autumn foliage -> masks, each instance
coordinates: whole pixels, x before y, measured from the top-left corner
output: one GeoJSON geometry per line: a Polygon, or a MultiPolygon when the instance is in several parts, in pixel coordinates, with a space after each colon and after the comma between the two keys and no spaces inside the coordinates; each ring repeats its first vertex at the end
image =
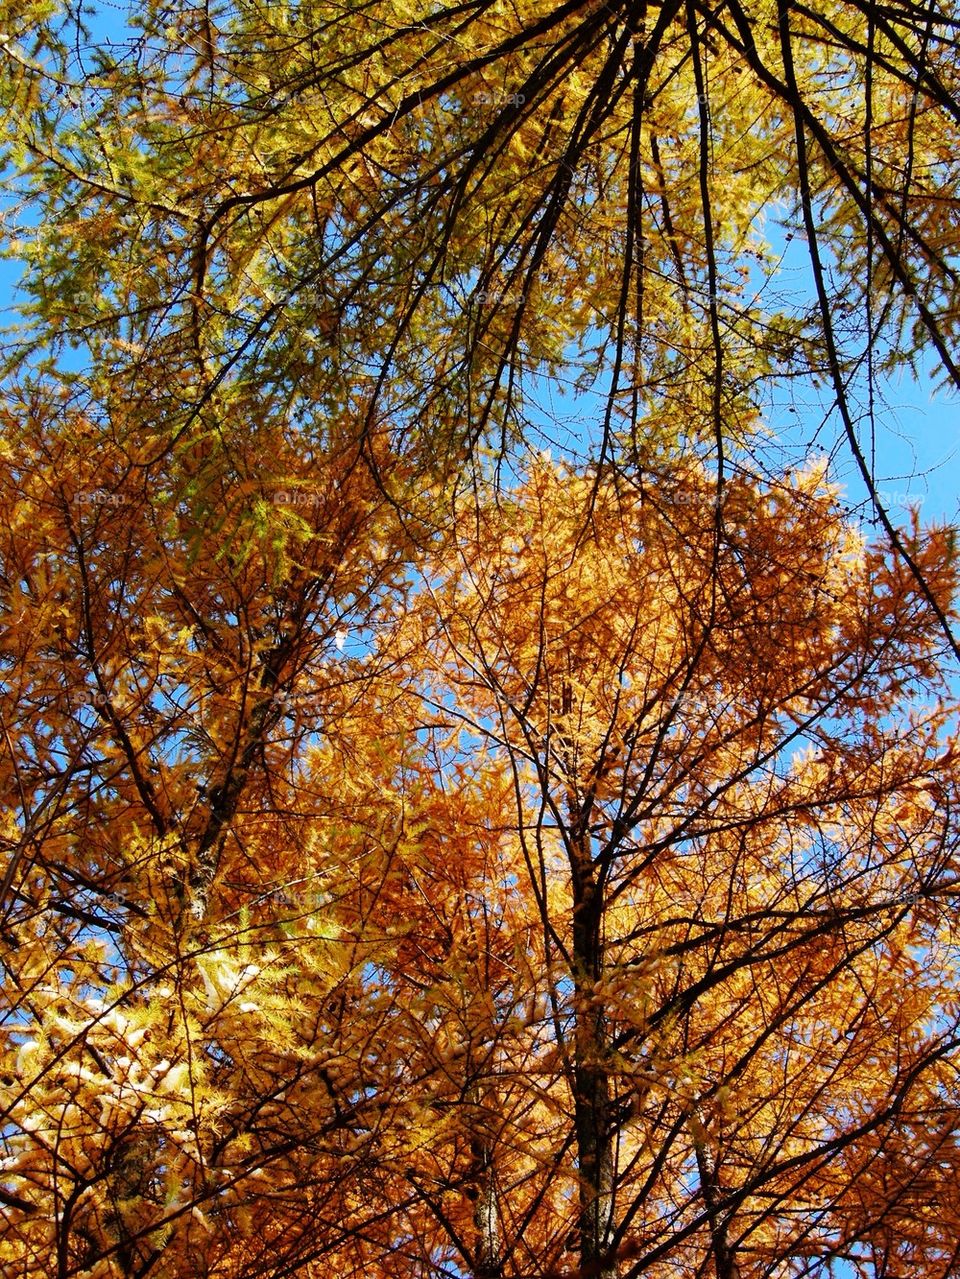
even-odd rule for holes
{"type": "MultiPolygon", "coordinates": [[[[883,1254],[909,1273],[944,1267],[958,1225],[948,1196],[955,1162],[953,942],[955,773],[950,704],[938,676],[939,630],[906,571],[852,530],[819,468],[717,488],[699,464],[674,465],[639,487],[541,459],[511,488],[473,491],[445,531],[415,547],[365,471],[331,456],[307,506],[270,508],[261,537],[241,544],[238,529],[263,500],[242,483],[223,497],[224,523],[191,548],[189,530],[117,485],[118,502],[86,506],[30,457],[42,428],[12,426],[4,476],[7,784],[28,817],[7,822],[4,1246],[10,1274],[129,1274],[420,1273],[432,1266],[485,1275],[568,1272],[761,1274],[788,1260],[883,1254]]],[[[947,600],[954,580],[945,536],[931,532],[919,553],[928,582],[947,600]]]]}
{"type": "Polygon", "coordinates": [[[451,5],[165,7],[149,2],[123,48],[85,44],[70,6],[20,5],[2,49],[12,251],[22,265],[21,326],[6,345],[0,467],[0,1271],[11,1279],[575,1279],[949,1279],[960,1266],[957,650],[954,531],[886,511],[860,427],[880,407],[879,371],[934,357],[948,380],[956,371],[957,22],[948,12],[840,4],[451,5]],[[823,455],[774,445],[764,412],[780,378],[824,386],[874,514],[865,533],[823,455]],[[785,302],[762,215],[774,208],[786,236],[806,236],[813,304],[785,302]]]}

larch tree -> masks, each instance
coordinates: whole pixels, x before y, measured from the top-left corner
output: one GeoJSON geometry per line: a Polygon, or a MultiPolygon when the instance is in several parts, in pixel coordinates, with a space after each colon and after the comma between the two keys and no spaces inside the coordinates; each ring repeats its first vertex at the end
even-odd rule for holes
{"type": "Polygon", "coordinates": [[[582,452],[643,460],[651,436],[706,441],[721,455],[749,437],[777,376],[828,382],[849,444],[868,472],[881,370],[928,353],[956,386],[958,84],[955,13],[946,4],[747,3],[476,2],[418,7],[382,0],[358,5],[224,3],[198,7],[149,1],[113,39],[83,43],[83,12],[42,4],[12,13],[4,66],[13,162],[39,231],[26,229],[22,248],[41,342],[92,346],[112,404],[131,404],[160,443],[226,430],[233,390],[253,387],[309,430],[347,412],[368,440],[387,429],[434,474],[456,468],[481,440],[504,450],[532,434],[539,379],[574,381],[594,398],[582,452]],[[791,304],[780,267],[783,234],[806,238],[813,278],[810,305],[791,304]]]}
{"type": "MultiPolygon", "coordinates": [[[[840,1257],[870,1273],[951,1274],[955,1265],[956,1073],[958,1026],[955,994],[956,773],[951,704],[937,669],[945,643],[912,578],[848,527],[817,469],[784,476],[774,487],[742,477],[728,487],[722,539],[716,539],[715,485],[698,464],[661,474],[653,495],[542,461],[514,491],[463,517],[440,570],[408,617],[411,680],[426,663],[424,697],[454,758],[478,738],[512,780],[515,833],[539,916],[543,970],[553,975],[538,1029],[547,1077],[535,1081],[567,1119],[542,1147],[543,1164],[565,1170],[575,1188],[569,1218],[544,1239],[543,1269],[553,1274],[571,1246],[584,1274],[740,1276],[823,1272],[840,1257]],[[902,1142],[919,1119],[925,1140],[902,1142]]],[[[953,575],[946,538],[939,534],[919,551],[928,580],[947,601],[953,575]]]]}
{"type": "Polygon", "coordinates": [[[7,4],[0,39],[10,254],[21,264],[21,326],[7,342],[0,450],[0,1109],[0,1268],[13,1279],[239,1279],[301,1277],[692,1279],[947,1279],[960,1268],[957,1125],[955,560],[952,529],[896,524],[876,490],[883,373],[926,360],[957,386],[958,21],[950,6],[816,1],[512,4],[145,4],[106,40],[73,3],[7,4]],[[864,541],[820,463],[784,467],[764,412],[783,383],[820,387],[873,502],[881,541],[864,541]],[[810,303],[784,296],[781,235],[806,241],[810,303]],[[576,430],[555,423],[554,399],[575,404],[576,430]]]}

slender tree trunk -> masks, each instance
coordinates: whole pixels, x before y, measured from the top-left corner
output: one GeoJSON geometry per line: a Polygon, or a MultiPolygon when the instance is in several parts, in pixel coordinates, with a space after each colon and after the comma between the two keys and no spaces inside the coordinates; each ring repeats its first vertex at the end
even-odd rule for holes
{"type": "Polygon", "coordinates": [[[713,1158],[705,1142],[696,1134],[694,1140],[695,1152],[702,1189],[709,1216],[712,1248],[717,1279],[739,1279],[740,1273],[728,1241],[726,1223],[719,1210],[720,1195],[713,1158]]]}
{"type": "Polygon", "coordinates": [[[613,1159],[606,1033],[604,1009],[594,998],[593,987],[602,974],[601,897],[588,859],[584,859],[575,878],[573,936],[576,994],[576,1032],[574,1066],[574,1105],[579,1174],[579,1232],[580,1266],[585,1274],[602,1279],[616,1279],[617,1265],[608,1262],[613,1211],[613,1159]]]}
{"type": "MultiPolygon", "coordinates": [[[[472,1135],[470,1145],[473,1168],[471,1195],[474,1201],[473,1221],[475,1232],[473,1248],[474,1260],[474,1279],[501,1279],[503,1274],[493,1144],[482,1121],[472,1135]]],[[[482,1102],[487,1113],[492,1113],[495,1103],[491,1093],[472,1085],[467,1096],[475,1104],[482,1102]]]]}
{"type": "Polygon", "coordinates": [[[476,1232],[474,1247],[475,1264],[474,1269],[475,1279],[502,1279],[502,1270],[500,1252],[500,1237],[493,1163],[488,1151],[485,1147],[479,1154],[479,1164],[477,1183],[477,1196],[474,1207],[473,1219],[476,1232]]]}

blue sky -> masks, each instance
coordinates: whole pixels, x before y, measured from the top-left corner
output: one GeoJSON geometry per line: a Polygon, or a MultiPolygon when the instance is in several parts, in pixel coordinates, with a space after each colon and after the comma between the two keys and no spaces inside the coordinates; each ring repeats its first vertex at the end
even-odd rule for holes
{"type": "MultiPolygon", "coordinates": [[[[937,389],[939,377],[933,361],[928,361],[917,380],[906,370],[895,376],[878,378],[874,430],[877,487],[886,498],[894,524],[910,519],[904,500],[917,501],[922,521],[955,522],[960,518],[960,397],[946,388],[937,389]]],[[[793,389],[793,400],[784,387],[775,396],[769,419],[770,428],[789,445],[832,456],[832,479],[843,484],[848,500],[854,504],[864,501],[867,493],[843,435],[843,425],[826,392],[806,385],[793,389]]],[[[804,305],[814,304],[815,296],[806,245],[799,237],[785,245],[779,232],[769,231],[769,239],[783,249],[781,292],[788,292],[804,305]]],[[[861,447],[868,458],[871,452],[871,432],[866,420],[859,424],[861,447]]]]}
{"type": "MultiPolygon", "coordinates": [[[[909,521],[907,500],[918,504],[922,521],[960,522],[960,397],[946,390],[935,391],[936,371],[931,364],[918,382],[905,371],[900,377],[879,381],[879,405],[875,426],[876,485],[888,502],[894,523],[909,521]]],[[[766,423],[789,455],[828,453],[832,459],[831,478],[842,484],[852,505],[865,501],[866,492],[842,435],[842,424],[836,411],[830,414],[827,393],[809,387],[775,390],[766,423]]],[[[806,306],[815,300],[806,246],[799,236],[786,243],[773,215],[769,215],[765,231],[768,239],[784,254],[775,287],[778,295],[806,306]]],[[[110,0],[97,0],[83,9],[95,41],[122,43],[131,32],[126,20],[128,5],[110,0]]],[[[561,433],[583,410],[596,419],[600,396],[589,396],[577,403],[565,396],[551,397],[561,433]]],[[[14,262],[0,260],[0,314],[9,324],[18,269],[14,262]]],[[[864,453],[870,454],[869,428],[861,425],[864,453]]],[[[11,201],[0,193],[0,211],[8,209],[11,201]]],[[[537,425],[547,426],[547,415],[537,425]]]]}
{"type": "MultiPolygon", "coordinates": [[[[935,391],[935,371],[930,367],[918,382],[906,374],[880,383],[882,402],[876,421],[877,486],[884,495],[895,523],[909,518],[907,501],[918,502],[922,520],[960,520],[960,400],[948,391],[935,391]]],[[[829,413],[825,394],[808,387],[790,397],[785,388],[774,395],[767,424],[791,452],[799,456],[807,452],[831,454],[835,458],[832,477],[845,485],[847,497],[854,504],[867,496],[846,445],[835,447],[842,438],[842,426],[836,413],[829,413]]],[[[797,239],[785,247],[780,292],[789,292],[799,303],[812,300],[812,283],[804,244],[797,239]]],[[[125,35],[124,6],[101,2],[91,23],[97,38],[122,41],[125,35]]],[[[0,260],[0,304],[8,318],[15,303],[16,263],[0,260]]],[[[848,1263],[837,1263],[829,1272],[838,1279],[845,1279],[853,1273],[848,1263]]],[[[572,413],[573,400],[557,403],[556,410],[561,419],[572,413]]],[[[0,198],[0,209],[9,207],[9,199],[0,198]]],[[[863,445],[869,450],[866,434],[863,445]]]]}

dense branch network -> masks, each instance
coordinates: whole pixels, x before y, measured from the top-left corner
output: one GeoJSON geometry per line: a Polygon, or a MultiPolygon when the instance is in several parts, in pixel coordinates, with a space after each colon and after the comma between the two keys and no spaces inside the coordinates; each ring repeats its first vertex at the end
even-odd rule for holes
{"type": "Polygon", "coordinates": [[[25,1279],[373,1277],[802,1279],[841,1263],[860,1279],[946,1279],[957,1271],[958,1171],[956,567],[951,530],[900,526],[881,498],[883,377],[924,359],[957,379],[958,18],[939,4],[464,2],[415,12],[390,0],[352,5],[144,5],[123,42],[97,41],[71,7],[19,6],[2,49],[23,324],[7,343],[0,468],[0,837],[0,1264],[25,1279]],[[816,383],[878,516],[883,543],[863,539],[822,463],[783,464],[795,441],[770,439],[770,406],[784,386],[816,383]],[[804,235],[811,297],[790,298],[783,236],[804,235]]]}

